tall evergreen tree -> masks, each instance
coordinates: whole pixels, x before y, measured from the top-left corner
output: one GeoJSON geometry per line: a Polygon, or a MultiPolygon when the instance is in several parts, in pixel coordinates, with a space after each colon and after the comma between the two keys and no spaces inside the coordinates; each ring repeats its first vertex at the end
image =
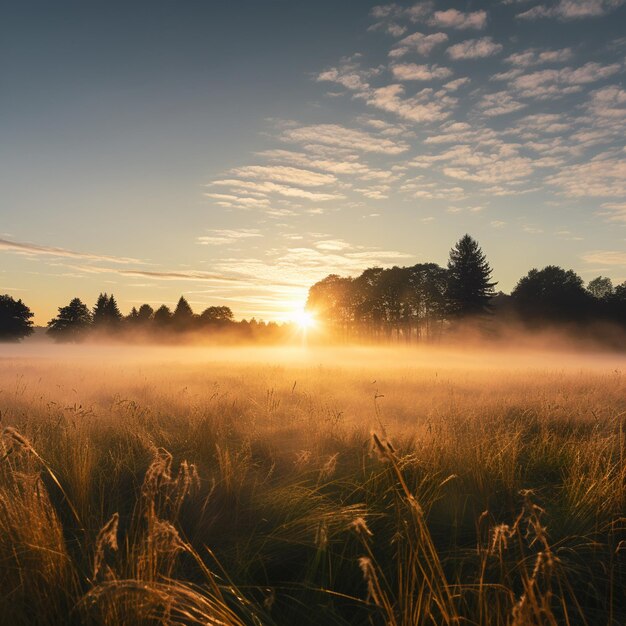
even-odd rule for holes
{"type": "Polygon", "coordinates": [[[92,320],[94,327],[100,327],[106,325],[108,317],[107,311],[108,305],[108,293],[100,293],[98,297],[92,313],[92,320]]]}
{"type": "Polygon", "coordinates": [[[173,322],[177,329],[182,330],[186,330],[190,328],[194,319],[194,314],[187,300],[182,295],[178,302],[172,318],[173,322]]]}
{"type": "Polygon", "coordinates": [[[489,311],[489,302],[495,294],[494,288],[497,283],[491,281],[492,270],[483,252],[477,242],[466,233],[451,250],[448,263],[448,282],[447,297],[451,316],[460,317],[482,314],[489,311]]]}
{"type": "Polygon", "coordinates": [[[106,314],[108,323],[110,326],[114,326],[122,321],[123,317],[113,294],[111,294],[108,299],[106,306],[106,314]]]}
{"type": "Polygon", "coordinates": [[[91,326],[92,322],[92,316],[87,306],[78,298],[73,298],[67,306],[58,308],[59,312],[57,316],[48,322],[48,328],[47,333],[58,341],[79,341],[84,338],[91,326]]]}
{"type": "Polygon", "coordinates": [[[21,299],[16,300],[7,294],[0,296],[0,341],[18,341],[29,335],[33,332],[31,319],[34,315],[27,306],[23,303],[21,299]]]}
{"type": "Polygon", "coordinates": [[[109,296],[107,293],[100,293],[94,307],[92,316],[94,328],[110,330],[115,327],[123,318],[113,294],[109,296]]]}

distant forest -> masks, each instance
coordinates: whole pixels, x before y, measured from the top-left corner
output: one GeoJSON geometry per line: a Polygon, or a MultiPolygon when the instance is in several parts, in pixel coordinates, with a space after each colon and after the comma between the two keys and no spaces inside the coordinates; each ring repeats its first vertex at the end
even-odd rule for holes
{"type": "MultiPolygon", "coordinates": [[[[417,264],[409,267],[369,268],[357,277],[344,277],[332,274],[314,284],[309,291],[306,308],[317,322],[319,336],[338,341],[390,342],[431,342],[472,326],[487,336],[515,325],[530,331],[548,328],[600,328],[626,334],[626,281],[615,287],[609,278],[599,276],[586,284],[574,271],[555,266],[533,269],[520,279],[510,295],[497,291],[490,266],[478,243],[466,234],[452,247],[446,268],[433,263],[417,264]]],[[[296,336],[294,325],[259,322],[254,319],[236,321],[228,306],[210,306],[200,314],[194,313],[187,300],[181,296],[174,310],[163,304],[155,310],[148,303],[134,308],[124,317],[113,294],[101,293],[92,310],[78,298],[59,308],[57,316],[47,323],[47,334],[58,342],[74,342],[101,337],[133,340],[178,342],[192,338],[277,343],[291,340],[296,336]]],[[[18,341],[33,333],[32,312],[26,304],[7,295],[0,295],[0,341],[18,341]]]]}

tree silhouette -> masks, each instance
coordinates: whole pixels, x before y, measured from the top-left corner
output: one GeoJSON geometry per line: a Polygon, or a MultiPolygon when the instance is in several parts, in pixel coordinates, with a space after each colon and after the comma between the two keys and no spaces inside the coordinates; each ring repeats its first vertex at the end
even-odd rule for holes
{"type": "Polygon", "coordinates": [[[161,305],[156,311],[153,318],[155,326],[160,327],[158,328],[163,329],[171,325],[172,318],[172,314],[170,309],[165,305],[161,305]]]}
{"type": "Polygon", "coordinates": [[[93,311],[92,319],[94,328],[108,330],[112,330],[119,325],[123,318],[116,301],[113,295],[108,296],[107,293],[100,293],[93,311]]]}
{"type": "Polygon", "coordinates": [[[138,322],[142,324],[146,324],[152,320],[154,315],[154,309],[148,304],[142,304],[138,311],[138,322]]]}
{"type": "Polygon", "coordinates": [[[595,298],[599,300],[607,300],[613,293],[613,285],[611,279],[607,277],[598,276],[598,277],[590,281],[587,286],[587,291],[595,298]]]}
{"type": "Polygon", "coordinates": [[[0,295],[0,341],[5,341],[16,342],[28,336],[33,332],[31,319],[34,315],[27,306],[23,303],[21,299],[16,300],[7,294],[0,295]]]}
{"type": "Polygon", "coordinates": [[[200,316],[200,321],[202,325],[221,324],[226,324],[234,322],[234,317],[231,309],[226,306],[211,306],[204,310],[200,316]]]}
{"type": "Polygon", "coordinates": [[[48,322],[48,328],[47,333],[58,341],[72,341],[76,342],[82,340],[92,325],[92,316],[87,306],[78,298],[73,298],[67,306],[58,308],[59,312],[57,316],[48,322]]]}
{"type": "Polygon", "coordinates": [[[182,295],[178,302],[172,318],[173,323],[177,330],[188,330],[192,324],[195,316],[187,300],[182,295]]]}
{"type": "Polygon", "coordinates": [[[491,298],[495,295],[494,287],[498,283],[490,281],[492,272],[484,254],[476,241],[466,233],[450,251],[448,266],[448,290],[447,294],[450,314],[455,317],[478,315],[488,311],[491,298]]]}
{"type": "Polygon", "coordinates": [[[520,279],[511,295],[523,317],[531,322],[540,320],[557,321],[568,321],[579,320],[587,316],[593,298],[584,288],[584,281],[572,270],[565,270],[561,267],[550,265],[540,270],[536,269],[530,270],[526,276],[520,279]]]}

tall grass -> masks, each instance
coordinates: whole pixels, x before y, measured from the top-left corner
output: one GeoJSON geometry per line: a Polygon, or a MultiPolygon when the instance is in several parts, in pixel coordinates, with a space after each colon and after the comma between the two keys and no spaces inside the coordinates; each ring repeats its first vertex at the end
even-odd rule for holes
{"type": "Polygon", "coordinates": [[[420,361],[399,352],[392,362],[373,351],[367,360],[348,352],[325,355],[325,362],[210,360],[177,353],[154,360],[99,354],[97,359],[4,359],[0,373],[0,624],[344,624],[431,625],[626,624],[626,463],[626,382],[617,356],[607,361],[484,355],[484,366],[472,367],[469,355],[428,355],[420,361]]]}

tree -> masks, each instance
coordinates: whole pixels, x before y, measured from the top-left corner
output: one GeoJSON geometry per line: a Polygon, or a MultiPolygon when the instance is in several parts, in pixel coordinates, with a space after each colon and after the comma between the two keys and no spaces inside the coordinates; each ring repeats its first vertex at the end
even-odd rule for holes
{"type": "Polygon", "coordinates": [[[109,330],[119,325],[123,318],[116,301],[113,295],[108,296],[108,293],[100,293],[93,311],[92,320],[95,328],[109,330]]]}
{"type": "Polygon", "coordinates": [[[607,277],[598,276],[598,277],[590,281],[587,286],[587,291],[595,298],[599,300],[606,300],[613,294],[614,288],[611,279],[607,277]]]}
{"type": "Polygon", "coordinates": [[[202,324],[221,324],[232,323],[234,320],[234,316],[231,309],[226,306],[211,306],[204,310],[200,316],[200,320],[202,324]]]}
{"type": "Polygon", "coordinates": [[[170,309],[165,305],[161,305],[156,311],[153,318],[155,325],[161,328],[164,328],[170,325],[172,318],[172,314],[170,309]]]}
{"type": "Polygon", "coordinates": [[[138,311],[138,322],[143,324],[151,321],[154,315],[154,309],[148,304],[142,304],[138,311]]]}
{"type": "Polygon", "coordinates": [[[448,281],[447,298],[451,315],[458,317],[481,314],[489,311],[489,304],[491,299],[495,294],[494,288],[497,283],[491,281],[492,270],[485,256],[477,242],[466,233],[450,251],[448,266],[448,281]]]}
{"type": "Polygon", "coordinates": [[[173,323],[178,330],[186,330],[190,328],[195,316],[187,300],[182,295],[178,302],[172,318],[173,323]]]}
{"type": "Polygon", "coordinates": [[[23,303],[21,299],[16,300],[7,294],[0,296],[0,341],[19,341],[25,337],[29,336],[33,331],[32,327],[33,323],[31,319],[33,315],[29,308],[23,303]]]}
{"type": "Polygon", "coordinates": [[[58,308],[59,312],[57,316],[48,322],[48,328],[47,333],[58,341],[72,341],[76,342],[81,340],[89,330],[92,324],[92,316],[87,306],[78,298],[73,298],[67,306],[58,308]]]}
{"type": "Polygon", "coordinates": [[[561,267],[550,265],[540,270],[532,269],[519,281],[511,294],[519,312],[528,320],[570,321],[583,319],[589,312],[592,296],[585,290],[583,279],[572,270],[565,270],[561,267]]]}

